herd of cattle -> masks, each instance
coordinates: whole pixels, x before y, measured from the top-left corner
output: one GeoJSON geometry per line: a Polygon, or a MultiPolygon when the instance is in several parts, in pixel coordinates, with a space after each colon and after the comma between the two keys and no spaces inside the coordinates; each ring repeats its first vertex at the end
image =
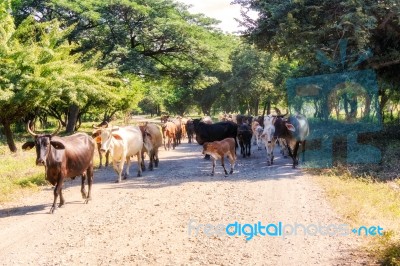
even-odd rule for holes
{"type": "Polygon", "coordinates": [[[228,174],[224,164],[224,158],[228,157],[231,165],[230,174],[232,174],[236,160],[236,150],[240,145],[240,152],[243,157],[250,156],[252,142],[261,150],[264,143],[268,165],[273,164],[274,157],[273,153],[276,143],[280,145],[282,154],[293,158],[293,169],[298,163],[298,149],[301,144],[304,156],[305,143],[309,130],[307,119],[302,115],[298,114],[287,118],[283,115],[278,114],[253,119],[249,117],[237,115],[234,120],[228,118],[216,123],[212,122],[211,118],[195,119],[161,117],[161,126],[154,123],[147,123],[137,126],[112,126],[105,122],[95,126],[91,137],[84,133],[77,133],[70,136],[62,137],[56,136],[62,125],[52,134],[36,134],[27,126],[27,131],[34,137],[34,141],[28,141],[21,147],[26,150],[36,147],[37,156],[35,164],[45,166],[46,179],[54,186],[54,199],[50,212],[53,213],[57,207],[57,199],[60,198],[59,207],[63,206],[65,202],[62,192],[63,183],[66,178],[74,179],[78,175],[82,176],[81,193],[86,204],[91,198],[91,189],[93,181],[93,162],[94,152],[97,147],[100,159],[100,168],[103,164],[103,155],[105,155],[105,166],[109,165],[109,157],[111,156],[113,167],[118,174],[117,183],[129,176],[130,162],[132,157],[137,157],[137,176],[141,176],[146,167],[144,162],[145,154],[149,156],[149,169],[157,168],[159,163],[158,150],[163,145],[165,150],[174,149],[185,137],[191,144],[194,136],[198,144],[203,145],[203,153],[207,157],[211,156],[213,161],[212,176],[214,173],[216,160],[220,159],[226,176],[228,174]],[[88,192],[86,192],[85,185],[86,178],[88,182],[88,192]]]}

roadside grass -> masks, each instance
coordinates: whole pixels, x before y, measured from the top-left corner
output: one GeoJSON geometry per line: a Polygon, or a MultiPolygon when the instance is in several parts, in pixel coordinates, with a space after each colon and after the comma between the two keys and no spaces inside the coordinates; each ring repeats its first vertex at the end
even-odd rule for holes
{"type": "MultiPolygon", "coordinates": [[[[35,165],[36,155],[35,147],[28,151],[22,151],[22,144],[31,139],[29,135],[24,133],[15,133],[15,140],[18,151],[15,153],[11,153],[8,148],[5,142],[5,139],[0,139],[0,204],[17,200],[27,194],[29,194],[39,190],[41,186],[49,185],[45,178],[45,170],[43,166],[40,167],[35,165]]],[[[78,132],[85,132],[90,134],[92,131],[92,123],[86,123],[78,132]]],[[[94,159],[94,167],[97,168],[99,164],[99,156],[96,148],[94,159]]],[[[54,126],[53,128],[46,129],[46,132],[51,132],[55,130],[54,126]]]]}
{"type": "Polygon", "coordinates": [[[384,228],[384,236],[378,237],[370,238],[365,250],[373,256],[383,265],[400,265],[400,182],[399,175],[400,158],[399,154],[400,150],[400,140],[396,139],[384,139],[380,140],[373,140],[374,145],[380,147],[382,152],[382,164],[358,165],[345,165],[338,164],[334,167],[329,169],[308,169],[307,172],[314,175],[316,180],[324,189],[332,205],[341,216],[352,226],[375,226],[379,225],[384,228]]]}

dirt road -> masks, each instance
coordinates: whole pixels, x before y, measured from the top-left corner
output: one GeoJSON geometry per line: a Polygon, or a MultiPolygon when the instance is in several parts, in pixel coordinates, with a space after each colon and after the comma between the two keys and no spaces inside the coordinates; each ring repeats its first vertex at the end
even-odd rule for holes
{"type": "MultiPolygon", "coordinates": [[[[301,171],[291,169],[290,160],[277,157],[275,166],[268,167],[265,162],[265,151],[254,150],[251,158],[239,158],[234,174],[225,178],[218,163],[215,177],[210,177],[211,162],[203,159],[201,153],[201,145],[184,143],[175,150],[160,152],[160,166],[151,172],[146,170],[141,178],[132,177],[121,183],[114,183],[117,176],[112,167],[96,170],[92,201],[86,205],[81,199],[78,179],[66,182],[64,195],[67,204],[52,215],[48,213],[52,199],[52,190],[50,186],[38,193],[0,209],[0,264],[7,265],[173,265],[189,264],[202,265],[208,264],[219,265],[237,264],[250,265],[364,265],[368,261],[357,253],[361,240],[354,236],[331,236],[327,235],[305,236],[300,230],[298,236],[255,236],[247,242],[245,236],[207,236],[203,229],[196,231],[200,224],[227,225],[236,222],[253,224],[261,221],[264,225],[269,223],[338,225],[343,223],[327,203],[323,193],[310,177],[303,175],[301,171]]],[[[131,173],[136,173],[136,162],[131,167],[131,173]]],[[[286,233],[290,233],[290,228],[286,228],[286,233]]]]}

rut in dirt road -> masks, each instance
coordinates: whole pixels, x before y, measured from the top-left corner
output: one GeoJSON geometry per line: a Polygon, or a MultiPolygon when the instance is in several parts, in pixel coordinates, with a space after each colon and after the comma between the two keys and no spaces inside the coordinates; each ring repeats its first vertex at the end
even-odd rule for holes
{"type": "MultiPolygon", "coordinates": [[[[320,188],[299,169],[292,170],[290,160],[277,157],[273,166],[266,166],[265,151],[252,150],[251,158],[242,159],[239,154],[234,173],[226,178],[218,161],[215,174],[211,177],[211,162],[203,159],[201,145],[184,143],[171,151],[160,150],[160,166],[153,171],[144,171],[142,178],[131,177],[121,183],[114,183],[117,176],[111,167],[96,170],[91,203],[83,204],[79,190],[79,180],[66,182],[65,193],[66,205],[53,215],[48,214],[52,193],[49,186],[39,193],[25,198],[19,202],[2,206],[0,218],[0,263],[6,265],[75,265],[79,264],[98,265],[149,265],[206,264],[225,265],[232,264],[255,265],[358,265],[366,262],[366,258],[358,258],[356,254],[361,241],[353,236],[331,236],[327,235],[307,236],[301,234],[284,238],[258,235],[247,241],[246,236],[208,235],[200,225],[227,225],[234,222],[255,224],[260,220],[263,224],[280,222],[288,224],[343,224],[328,205],[320,188]]],[[[135,173],[137,165],[133,162],[130,172],[135,173]]]]}

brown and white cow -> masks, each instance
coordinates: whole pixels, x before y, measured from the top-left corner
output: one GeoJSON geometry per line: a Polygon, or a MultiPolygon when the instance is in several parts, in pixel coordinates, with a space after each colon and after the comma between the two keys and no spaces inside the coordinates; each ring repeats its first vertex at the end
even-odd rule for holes
{"type": "Polygon", "coordinates": [[[221,160],[221,164],[224,170],[225,176],[229,175],[228,174],[224,164],[224,158],[226,155],[229,159],[231,165],[230,174],[232,174],[234,169],[234,165],[236,160],[236,156],[235,147],[236,146],[234,138],[226,138],[220,141],[206,142],[203,145],[203,154],[212,156],[213,162],[213,166],[212,170],[211,175],[214,175],[215,171],[215,168],[216,160],[220,159],[221,160]]]}
{"type": "Polygon", "coordinates": [[[129,175],[130,161],[130,157],[137,156],[138,166],[138,172],[137,176],[140,177],[142,172],[141,165],[141,153],[143,146],[143,139],[142,134],[138,126],[127,126],[125,127],[106,128],[101,130],[101,151],[104,152],[110,151],[113,161],[113,167],[118,174],[118,178],[115,182],[121,182],[122,175],[126,179],[129,175]],[[122,174],[124,165],[127,161],[127,165],[124,174],[122,174]]]}
{"type": "Polygon", "coordinates": [[[170,150],[172,144],[172,147],[174,150],[177,144],[176,139],[177,127],[175,123],[169,121],[162,125],[163,138],[164,142],[164,146],[165,150],[170,150]],[[166,142],[167,140],[167,144],[166,142]]]}
{"type": "Polygon", "coordinates": [[[263,132],[263,129],[257,121],[253,121],[252,123],[253,141],[253,145],[257,145],[259,151],[260,150],[263,148],[261,147],[262,141],[261,136],[263,132]]]}
{"type": "Polygon", "coordinates": [[[90,136],[85,133],[77,133],[70,136],[62,137],[55,136],[61,127],[61,123],[55,132],[51,134],[36,134],[30,130],[28,121],[27,127],[27,131],[33,136],[35,140],[26,142],[22,147],[24,150],[28,150],[36,146],[37,159],[36,157],[36,165],[40,165],[45,166],[46,178],[54,187],[54,198],[50,213],[54,213],[57,207],[57,199],[60,195],[60,200],[59,207],[63,206],[65,202],[62,192],[63,183],[66,178],[74,179],[77,176],[82,175],[81,190],[82,196],[86,204],[91,198],[91,190],[93,179],[93,159],[95,147],[95,142],[90,136]],[[85,179],[88,178],[88,193],[86,193],[85,186],[85,179]]]}

